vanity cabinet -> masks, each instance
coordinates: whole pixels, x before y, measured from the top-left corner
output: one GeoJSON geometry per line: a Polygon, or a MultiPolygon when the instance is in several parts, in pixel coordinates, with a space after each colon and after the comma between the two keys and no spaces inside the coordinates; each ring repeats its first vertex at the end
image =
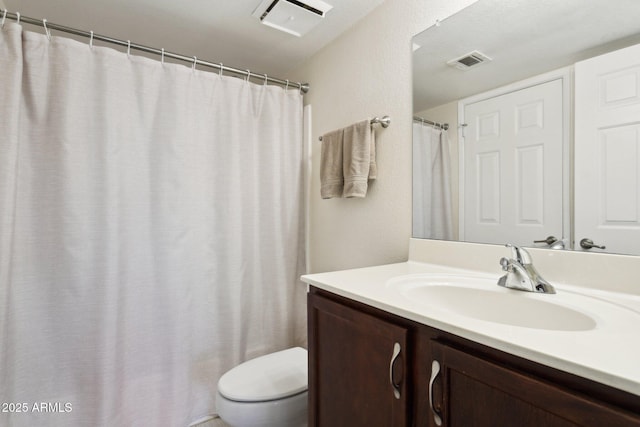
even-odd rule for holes
{"type": "Polygon", "coordinates": [[[517,357],[437,329],[432,328],[311,286],[308,296],[309,362],[309,427],[339,426],[352,427],[401,427],[405,426],[446,427],[562,427],[567,426],[640,427],[640,397],[623,391],[517,357]],[[401,348],[397,356],[393,349],[397,342],[401,348]]]}
{"type": "Polygon", "coordinates": [[[309,294],[308,301],[309,337],[309,426],[345,427],[368,426],[407,426],[409,385],[407,379],[410,375],[407,353],[407,328],[353,309],[315,294],[309,294]]]}
{"type": "Polygon", "coordinates": [[[438,403],[433,402],[436,411],[433,424],[452,427],[467,427],[471,425],[478,427],[513,426],[524,427],[623,426],[640,426],[640,418],[563,388],[547,382],[533,376],[519,372],[438,342],[432,343],[430,386],[432,391],[431,398],[438,399],[438,403]],[[434,396],[433,386],[437,382],[441,382],[439,396],[434,396]],[[441,420],[440,425],[435,420],[436,416],[441,420]]]}

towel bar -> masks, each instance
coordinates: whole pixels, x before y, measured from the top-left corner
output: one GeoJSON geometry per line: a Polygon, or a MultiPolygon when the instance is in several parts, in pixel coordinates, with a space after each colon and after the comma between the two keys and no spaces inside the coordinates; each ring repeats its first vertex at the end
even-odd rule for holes
{"type": "MultiPolygon", "coordinates": [[[[381,118],[375,116],[372,120],[371,118],[370,124],[379,124],[384,128],[390,127],[389,126],[391,122],[391,118],[386,115],[381,118]]],[[[318,140],[322,141],[322,136],[320,136],[318,140]]]]}

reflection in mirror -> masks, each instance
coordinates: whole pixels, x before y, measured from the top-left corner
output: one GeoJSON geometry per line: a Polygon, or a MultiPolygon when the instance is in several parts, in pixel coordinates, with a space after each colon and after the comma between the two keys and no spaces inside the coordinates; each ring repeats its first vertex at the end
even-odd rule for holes
{"type": "Polygon", "coordinates": [[[414,149],[413,166],[413,237],[491,243],[514,243],[524,246],[640,254],[640,93],[633,92],[640,87],[640,52],[623,51],[630,60],[614,58],[613,52],[640,44],[640,0],[481,0],[414,37],[413,72],[414,149]],[[586,238],[592,245],[579,245],[586,238]],[[448,132],[438,124],[449,124],[448,132]],[[597,80],[604,75],[614,77],[597,80]]]}
{"type": "Polygon", "coordinates": [[[440,124],[418,117],[414,117],[413,126],[413,236],[450,240],[454,238],[454,232],[452,220],[452,213],[450,171],[451,164],[447,134],[448,125],[440,124]]]}

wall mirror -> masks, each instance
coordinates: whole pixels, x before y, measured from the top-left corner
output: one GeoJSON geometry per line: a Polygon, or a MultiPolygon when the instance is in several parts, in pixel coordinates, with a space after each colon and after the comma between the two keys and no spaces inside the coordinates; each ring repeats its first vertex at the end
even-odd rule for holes
{"type": "Polygon", "coordinates": [[[529,247],[582,250],[640,255],[640,22],[640,2],[636,0],[480,0],[413,38],[413,97],[414,127],[413,158],[413,237],[502,244],[509,242],[529,247]]]}

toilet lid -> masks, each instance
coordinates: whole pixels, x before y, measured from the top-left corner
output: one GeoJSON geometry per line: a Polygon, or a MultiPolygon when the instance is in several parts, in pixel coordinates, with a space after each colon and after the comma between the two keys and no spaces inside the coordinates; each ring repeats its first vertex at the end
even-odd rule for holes
{"type": "Polygon", "coordinates": [[[218,382],[218,390],[221,395],[230,400],[250,402],[275,400],[287,397],[307,390],[308,385],[307,374],[307,351],[301,347],[296,347],[263,356],[247,361],[225,373],[218,382]]]}

